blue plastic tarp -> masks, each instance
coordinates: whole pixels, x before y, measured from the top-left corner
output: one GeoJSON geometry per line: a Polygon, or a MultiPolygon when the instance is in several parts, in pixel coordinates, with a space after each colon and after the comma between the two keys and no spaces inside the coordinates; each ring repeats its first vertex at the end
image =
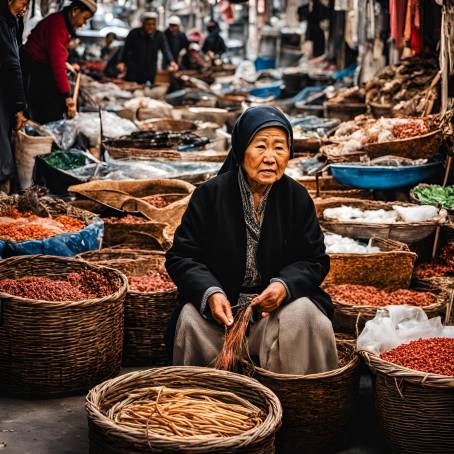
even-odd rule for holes
{"type": "Polygon", "coordinates": [[[90,224],[83,229],[77,232],[60,234],[55,236],[38,240],[30,240],[18,242],[6,240],[0,240],[0,258],[6,258],[21,255],[29,255],[40,254],[71,257],[83,252],[99,248],[104,230],[104,224],[101,219],[95,218],[90,224]]]}

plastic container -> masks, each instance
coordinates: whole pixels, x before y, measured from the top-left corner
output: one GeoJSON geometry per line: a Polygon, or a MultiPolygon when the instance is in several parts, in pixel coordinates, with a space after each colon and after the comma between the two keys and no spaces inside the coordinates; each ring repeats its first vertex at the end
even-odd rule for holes
{"type": "Polygon", "coordinates": [[[256,71],[259,71],[271,69],[275,69],[276,67],[276,59],[273,57],[267,57],[263,56],[261,57],[257,57],[255,64],[256,71]]]}
{"type": "Polygon", "coordinates": [[[382,190],[393,189],[407,186],[411,186],[429,180],[439,168],[441,164],[440,162],[434,162],[428,164],[413,166],[388,167],[382,166],[366,166],[353,163],[341,164],[331,164],[330,167],[333,177],[340,183],[344,185],[356,188],[382,190]]]}
{"type": "Polygon", "coordinates": [[[253,89],[250,91],[250,95],[256,97],[263,98],[267,98],[272,96],[277,97],[281,94],[281,81],[276,83],[265,86],[253,89]]]}

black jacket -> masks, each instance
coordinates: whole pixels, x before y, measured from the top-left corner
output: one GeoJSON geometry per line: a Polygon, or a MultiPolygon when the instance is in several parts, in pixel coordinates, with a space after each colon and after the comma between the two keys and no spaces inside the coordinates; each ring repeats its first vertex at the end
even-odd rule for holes
{"type": "Polygon", "coordinates": [[[122,55],[120,61],[124,62],[127,68],[126,80],[141,83],[149,81],[154,84],[157,68],[158,51],[160,50],[169,61],[173,61],[173,57],[170,51],[164,35],[161,31],[157,31],[150,35],[146,34],[142,27],[131,30],[126,39],[122,55]]]}
{"type": "Polygon", "coordinates": [[[211,51],[216,55],[221,55],[225,53],[227,49],[226,45],[223,38],[220,35],[218,31],[209,34],[206,38],[203,45],[202,50],[205,54],[211,51]]]}
{"type": "MultiPolygon", "coordinates": [[[[212,179],[197,189],[192,196],[181,223],[175,234],[173,246],[167,253],[166,269],[178,287],[183,303],[190,302],[199,308],[204,293],[209,287],[218,286],[225,291],[232,305],[236,303],[245,273],[246,251],[246,232],[241,197],[237,179],[237,171],[229,171],[212,179]]],[[[320,287],[329,270],[329,257],[325,252],[324,239],[317,220],[314,205],[306,189],[287,176],[283,176],[271,189],[267,203],[257,255],[258,267],[263,280],[261,288],[266,288],[272,278],[278,277],[284,280],[290,291],[292,300],[302,297],[308,297],[331,318],[333,313],[333,307],[330,298],[320,287]]]]}
{"type": "Polygon", "coordinates": [[[11,132],[14,122],[14,115],[15,113],[26,109],[25,93],[24,92],[22,74],[20,64],[18,42],[18,26],[17,21],[10,13],[4,0],[0,7],[0,183],[11,176],[14,171],[14,162],[11,147],[10,138],[11,132]]]}
{"type": "MultiPolygon", "coordinates": [[[[180,54],[181,50],[188,48],[189,42],[184,32],[171,33],[170,29],[166,29],[164,33],[166,39],[171,53],[173,57],[173,61],[177,62],[180,54]]],[[[163,69],[167,68],[171,62],[166,55],[163,55],[163,69]]]]}

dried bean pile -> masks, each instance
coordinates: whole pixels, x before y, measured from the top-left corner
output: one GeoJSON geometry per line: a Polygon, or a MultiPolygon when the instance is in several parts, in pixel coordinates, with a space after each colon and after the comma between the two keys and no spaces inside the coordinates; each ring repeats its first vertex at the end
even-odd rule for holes
{"type": "Polygon", "coordinates": [[[420,278],[427,278],[445,276],[454,276],[454,243],[448,243],[442,250],[438,258],[434,262],[424,263],[418,264],[415,271],[415,275],[420,278]]]}
{"type": "Polygon", "coordinates": [[[108,410],[107,417],[122,427],[128,427],[135,430],[142,430],[149,434],[175,438],[182,437],[198,437],[198,440],[237,436],[247,431],[259,426],[263,423],[263,415],[260,409],[247,400],[241,398],[234,393],[205,389],[150,387],[128,394],[125,399],[115,404],[108,410]]]}
{"type": "Polygon", "coordinates": [[[104,222],[114,224],[132,224],[130,225],[139,224],[143,224],[149,222],[149,220],[145,218],[137,216],[131,215],[126,215],[128,216],[120,217],[112,217],[106,218],[105,217],[104,222]]]}
{"type": "Polygon", "coordinates": [[[52,279],[42,276],[26,276],[15,279],[8,278],[0,280],[0,292],[16,296],[35,300],[52,301],[76,301],[104,297],[114,293],[115,289],[107,279],[102,275],[90,270],[83,270],[80,272],[69,273],[65,279],[52,279]]]}
{"type": "Polygon", "coordinates": [[[164,208],[178,200],[179,200],[185,196],[183,195],[154,195],[150,196],[144,197],[142,199],[151,205],[157,208],[164,208]]]}
{"type": "Polygon", "coordinates": [[[326,289],[333,299],[347,304],[356,305],[382,306],[393,305],[400,305],[407,304],[415,306],[427,306],[436,303],[436,297],[432,293],[426,292],[419,292],[411,290],[401,289],[395,291],[389,292],[384,291],[371,286],[367,286],[347,284],[331,285],[326,289]]]}
{"type": "Polygon", "coordinates": [[[454,339],[450,338],[431,338],[427,339],[420,339],[409,342],[382,354],[381,358],[386,361],[411,369],[431,373],[450,376],[454,376],[454,339]]]}
{"type": "Polygon", "coordinates": [[[140,275],[128,276],[130,290],[140,292],[160,292],[174,289],[175,285],[168,274],[164,271],[160,272],[156,271],[152,271],[146,274],[140,275]]]}

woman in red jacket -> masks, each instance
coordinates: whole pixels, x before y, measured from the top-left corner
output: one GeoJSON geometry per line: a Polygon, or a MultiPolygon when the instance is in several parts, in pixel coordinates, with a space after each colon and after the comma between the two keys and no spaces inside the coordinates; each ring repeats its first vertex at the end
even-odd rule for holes
{"type": "Polygon", "coordinates": [[[26,82],[32,119],[40,123],[46,123],[62,119],[65,113],[70,119],[76,115],[76,107],[71,95],[71,89],[67,73],[66,65],[68,54],[67,48],[71,37],[76,29],[81,27],[96,13],[96,3],[92,0],[74,0],[71,4],[59,12],[51,14],[41,21],[32,31],[23,49],[23,64],[26,75],[26,82]]]}

